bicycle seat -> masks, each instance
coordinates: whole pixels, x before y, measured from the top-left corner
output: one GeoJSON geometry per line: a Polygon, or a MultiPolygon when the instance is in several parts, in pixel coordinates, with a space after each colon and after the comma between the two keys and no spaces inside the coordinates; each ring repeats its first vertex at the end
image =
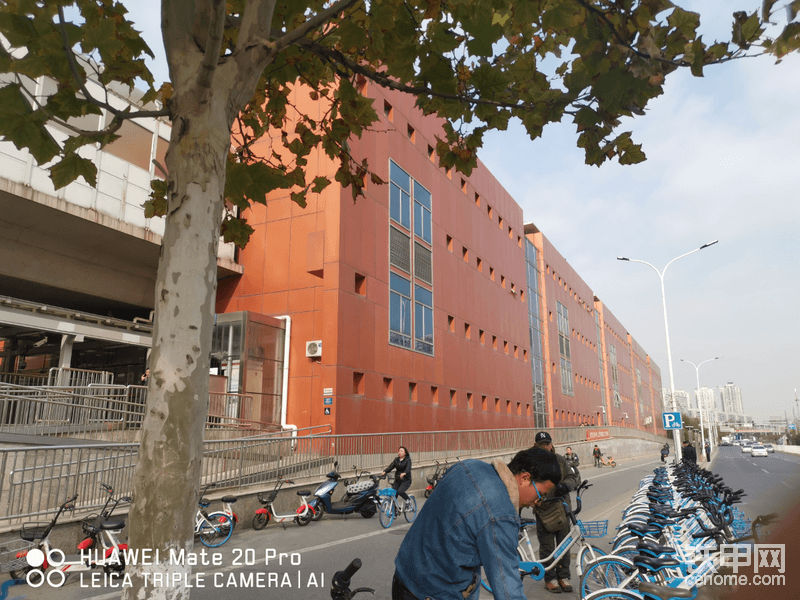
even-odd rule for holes
{"type": "Polygon", "coordinates": [[[678,551],[674,547],[661,545],[655,543],[647,540],[643,540],[638,543],[637,548],[640,552],[645,552],[656,556],[664,554],[674,554],[678,551]]]}
{"type": "Polygon", "coordinates": [[[237,502],[238,498],[239,497],[233,496],[225,496],[221,498],[221,502],[232,504],[237,502]]]}
{"type": "Polygon", "coordinates": [[[634,565],[638,567],[643,567],[648,570],[655,572],[667,567],[671,567],[679,565],[681,562],[676,559],[668,557],[660,558],[642,555],[640,554],[633,559],[634,565]]]}
{"type": "Polygon", "coordinates": [[[653,533],[661,533],[661,529],[659,527],[646,525],[648,526],[631,523],[628,525],[628,529],[638,535],[641,536],[647,535],[653,533]]]}
{"type": "Polygon", "coordinates": [[[296,491],[297,495],[303,497],[311,495],[311,492],[306,490],[302,490],[304,491],[296,491]]]}
{"type": "Polygon", "coordinates": [[[104,530],[120,530],[124,528],[125,524],[124,520],[120,519],[115,519],[113,520],[108,520],[104,521],[100,524],[100,528],[104,530]]]}
{"type": "Polygon", "coordinates": [[[661,600],[671,600],[675,598],[693,598],[695,594],[694,590],[681,588],[673,588],[668,586],[664,586],[642,581],[638,585],[638,591],[647,597],[657,598],[661,600]]]}

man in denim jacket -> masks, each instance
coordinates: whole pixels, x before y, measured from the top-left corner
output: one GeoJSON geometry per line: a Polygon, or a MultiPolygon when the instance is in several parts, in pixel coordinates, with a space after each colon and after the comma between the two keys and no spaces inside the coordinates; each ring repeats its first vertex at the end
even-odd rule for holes
{"type": "Polygon", "coordinates": [[[476,600],[479,594],[480,570],[482,566],[496,600],[525,600],[518,568],[519,560],[516,550],[520,525],[519,513],[520,507],[536,505],[540,497],[553,490],[561,475],[557,459],[553,454],[535,447],[518,453],[507,466],[499,460],[491,464],[476,460],[467,460],[454,464],[447,472],[421,510],[404,539],[395,561],[396,570],[392,586],[392,600],[476,600]]]}

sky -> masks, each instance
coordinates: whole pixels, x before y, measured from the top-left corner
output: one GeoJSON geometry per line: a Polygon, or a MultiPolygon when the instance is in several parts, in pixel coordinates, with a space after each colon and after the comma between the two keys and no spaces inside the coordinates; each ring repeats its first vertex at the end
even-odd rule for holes
{"type": "MultiPolygon", "coordinates": [[[[663,386],[670,387],[660,282],[657,273],[646,265],[615,260],[618,255],[645,261],[662,271],[669,261],[714,239],[720,243],[672,263],[664,275],[675,388],[692,392],[696,387],[696,369],[680,359],[696,363],[722,356],[700,367],[700,385],[713,388],[732,382],[741,388],[744,410],[758,421],[787,414],[791,420],[795,406],[795,388],[800,387],[800,204],[800,54],[776,64],[773,57],[752,58],[707,68],[702,79],[683,71],[668,77],[664,95],[649,104],[645,115],[625,120],[622,131],[631,130],[649,159],[632,167],[610,162],[599,168],[586,166],[572,123],[547,126],[543,137],[532,142],[519,125],[487,135],[479,158],[523,208],[525,223],[534,222],[661,369],[663,386]]],[[[758,0],[678,0],[680,6],[700,13],[704,42],[729,39],[734,10],[754,11],[762,6],[758,0]]],[[[151,67],[158,81],[167,80],[158,0],[124,2],[157,58],[151,67]]]]}

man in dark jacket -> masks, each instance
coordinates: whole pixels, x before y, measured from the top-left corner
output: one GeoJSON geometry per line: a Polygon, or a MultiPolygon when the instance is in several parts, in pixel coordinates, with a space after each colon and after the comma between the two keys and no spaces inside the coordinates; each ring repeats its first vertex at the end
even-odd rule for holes
{"type": "Polygon", "coordinates": [[[688,462],[695,463],[696,465],[697,459],[697,454],[695,448],[690,444],[689,444],[688,440],[684,440],[682,444],[683,458],[688,462]]]}
{"type": "MultiPolygon", "coordinates": [[[[535,446],[554,454],[558,460],[561,473],[561,479],[552,492],[545,497],[559,497],[572,509],[570,492],[578,488],[581,482],[580,475],[577,468],[571,465],[564,456],[555,453],[551,437],[548,432],[543,431],[536,434],[535,439],[535,446]]],[[[570,581],[570,556],[567,552],[554,569],[546,572],[544,576],[545,588],[552,593],[569,592],[573,591],[570,581]]],[[[540,560],[552,554],[556,548],[568,534],[571,528],[570,521],[560,530],[554,533],[546,530],[537,514],[537,536],[539,543],[539,554],[540,560]]],[[[544,563],[546,567],[550,563],[544,563]]]]}
{"type": "Polygon", "coordinates": [[[594,467],[598,467],[601,461],[602,453],[601,451],[597,445],[595,445],[592,454],[594,458],[594,467]]]}

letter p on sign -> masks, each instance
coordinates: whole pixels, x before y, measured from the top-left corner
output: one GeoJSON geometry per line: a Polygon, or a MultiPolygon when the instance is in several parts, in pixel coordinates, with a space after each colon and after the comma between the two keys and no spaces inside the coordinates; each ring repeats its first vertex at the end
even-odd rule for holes
{"type": "Polygon", "coordinates": [[[666,430],[682,429],[682,420],[680,412],[666,412],[662,414],[663,427],[666,430]]]}

